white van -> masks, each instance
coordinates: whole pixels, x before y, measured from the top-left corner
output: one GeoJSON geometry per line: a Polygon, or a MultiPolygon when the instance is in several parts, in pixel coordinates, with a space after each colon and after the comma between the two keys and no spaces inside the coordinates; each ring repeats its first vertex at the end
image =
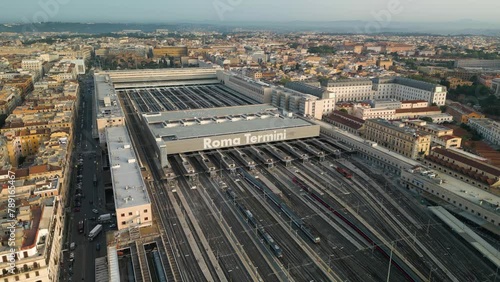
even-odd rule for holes
{"type": "Polygon", "coordinates": [[[70,245],[70,249],[71,251],[75,250],[76,246],[75,242],[72,242],[70,245]]]}

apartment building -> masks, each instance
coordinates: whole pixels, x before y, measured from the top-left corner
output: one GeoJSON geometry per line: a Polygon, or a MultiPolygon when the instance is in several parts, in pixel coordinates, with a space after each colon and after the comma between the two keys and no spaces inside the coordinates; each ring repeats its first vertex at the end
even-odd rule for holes
{"type": "Polygon", "coordinates": [[[472,86],[473,84],[473,82],[469,80],[464,80],[459,78],[453,77],[448,77],[446,80],[448,81],[450,85],[450,89],[455,89],[459,86],[472,86]]]}
{"type": "Polygon", "coordinates": [[[43,75],[43,61],[36,59],[23,59],[21,63],[22,69],[25,70],[30,70],[34,72],[35,74],[34,81],[38,81],[43,75]]]}
{"type": "Polygon", "coordinates": [[[326,88],[328,91],[334,93],[337,102],[350,101],[382,100],[393,99],[401,101],[408,100],[423,100],[430,104],[434,103],[439,106],[444,105],[445,103],[447,91],[445,86],[420,81],[401,77],[388,77],[390,78],[359,79],[332,81],[327,83],[326,88]]]}
{"type": "Polygon", "coordinates": [[[391,77],[389,78],[374,78],[373,83],[374,99],[385,99],[408,100],[423,100],[431,104],[435,104],[439,106],[445,105],[447,91],[445,86],[430,83],[402,77],[391,77]]]}
{"type": "Polygon", "coordinates": [[[395,109],[385,108],[378,108],[364,107],[358,104],[356,104],[353,108],[353,114],[354,116],[363,120],[381,118],[381,119],[392,120],[394,119],[396,110],[395,109]]]}
{"type": "Polygon", "coordinates": [[[485,118],[485,115],[482,114],[478,112],[471,108],[456,102],[451,102],[453,103],[448,103],[446,108],[446,112],[452,116],[453,116],[453,120],[459,123],[465,123],[467,124],[471,118],[485,118]]]}
{"type": "Polygon", "coordinates": [[[500,70],[500,60],[491,60],[471,59],[463,59],[459,60],[455,60],[455,68],[480,68],[487,69],[500,70]]]}
{"type": "Polygon", "coordinates": [[[9,115],[14,109],[16,107],[21,103],[21,92],[19,88],[13,88],[15,87],[9,88],[5,87],[4,89],[0,90],[0,115],[9,115]]]}
{"type": "Polygon", "coordinates": [[[418,129],[431,134],[431,146],[441,146],[445,148],[460,148],[462,140],[461,138],[453,135],[454,131],[453,129],[443,126],[437,124],[429,123],[425,121],[417,119],[415,120],[402,120],[407,126],[418,129]]]}
{"type": "Polygon", "coordinates": [[[492,120],[488,118],[470,118],[468,124],[472,128],[476,130],[481,134],[484,139],[496,145],[500,145],[500,123],[496,121],[492,120]]]}
{"type": "MultiPolygon", "coordinates": [[[[3,234],[14,234],[15,239],[13,247],[9,246],[8,241],[9,236],[2,236],[2,247],[0,247],[0,267],[2,270],[1,280],[5,282],[23,281],[34,282],[38,282],[53,281],[57,280],[57,269],[53,269],[54,261],[58,262],[60,249],[53,249],[52,238],[56,219],[52,219],[54,207],[47,205],[30,205],[25,202],[18,207],[17,219],[22,219],[15,222],[15,228],[11,229],[11,224],[10,220],[2,219],[0,225],[0,231],[3,234]],[[8,271],[10,267],[9,260],[12,254],[11,248],[15,249],[16,266],[13,273],[8,271]],[[57,254],[52,252],[57,250],[57,254]],[[51,264],[50,267],[47,263],[51,264]]],[[[5,213],[3,218],[7,218],[7,208],[5,203],[2,211],[5,213]]]]}
{"type": "Polygon", "coordinates": [[[19,158],[21,157],[25,157],[36,154],[43,142],[49,139],[50,135],[50,129],[32,129],[34,130],[22,129],[24,130],[9,131],[3,134],[6,138],[8,151],[9,151],[9,157],[11,164],[15,167],[17,167],[19,158]]]}
{"type": "Polygon", "coordinates": [[[424,163],[442,172],[450,175],[462,181],[485,190],[489,190],[491,188],[496,188],[500,187],[500,169],[495,166],[488,164],[485,159],[479,157],[460,150],[450,149],[446,149],[437,147],[432,149],[429,155],[424,158],[424,163]]]}
{"type": "Polygon", "coordinates": [[[271,104],[286,111],[298,114],[305,117],[312,117],[316,119],[321,119],[323,115],[333,111],[335,108],[335,99],[321,99],[315,96],[290,89],[281,87],[275,87],[272,91],[272,99],[271,104]]]}
{"type": "Polygon", "coordinates": [[[358,101],[365,101],[373,99],[373,82],[369,79],[353,79],[351,80],[347,80],[329,81],[326,85],[326,90],[330,92],[335,94],[335,102],[358,101]]]}
{"type": "Polygon", "coordinates": [[[226,72],[221,70],[217,70],[217,79],[223,82],[223,84],[230,88],[235,90],[242,94],[243,94],[259,103],[271,103],[272,97],[272,89],[269,84],[258,81],[245,77],[236,75],[235,73],[226,72]]]}
{"type": "Polygon", "coordinates": [[[386,147],[390,150],[409,158],[414,159],[419,159],[429,154],[431,142],[431,134],[417,129],[406,126],[403,122],[397,121],[388,121],[381,119],[365,120],[365,138],[375,142],[382,146],[386,147]]]}
{"type": "Polygon", "coordinates": [[[4,87],[18,87],[21,91],[21,97],[23,98],[34,89],[34,86],[32,77],[28,75],[24,75],[20,76],[16,76],[15,78],[9,79],[4,83],[4,87]]]}
{"type": "Polygon", "coordinates": [[[174,57],[179,58],[184,56],[188,56],[188,50],[187,46],[163,46],[159,47],[155,47],[153,50],[153,55],[155,58],[168,57],[174,57]]]}

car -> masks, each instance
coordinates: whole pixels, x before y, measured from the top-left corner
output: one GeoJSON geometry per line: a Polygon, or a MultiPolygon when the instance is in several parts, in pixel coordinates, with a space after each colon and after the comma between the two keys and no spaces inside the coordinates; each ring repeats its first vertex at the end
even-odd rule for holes
{"type": "Polygon", "coordinates": [[[89,220],[94,221],[96,220],[96,217],[90,217],[89,220]]]}
{"type": "Polygon", "coordinates": [[[96,209],[92,209],[92,212],[96,214],[97,214],[100,212],[96,209]]]}
{"type": "Polygon", "coordinates": [[[80,208],[79,207],[75,207],[74,210],[74,212],[80,212],[80,208]]]}
{"type": "Polygon", "coordinates": [[[96,250],[99,251],[101,246],[100,247],[100,243],[97,243],[96,246],[96,250]]]}
{"type": "Polygon", "coordinates": [[[115,228],[116,226],[116,224],[111,224],[110,223],[109,228],[115,228]]]}
{"type": "Polygon", "coordinates": [[[71,251],[75,250],[76,246],[76,243],[74,242],[73,241],[70,245],[70,249],[71,251]]]}

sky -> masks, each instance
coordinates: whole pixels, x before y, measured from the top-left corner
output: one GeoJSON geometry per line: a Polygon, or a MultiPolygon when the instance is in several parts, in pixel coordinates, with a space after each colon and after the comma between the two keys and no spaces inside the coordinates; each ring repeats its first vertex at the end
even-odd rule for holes
{"type": "Polygon", "coordinates": [[[29,23],[45,21],[86,22],[156,23],[212,21],[216,22],[233,21],[306,21],[371,20],[418,22],[426,21],[435,22],[451,21],[467,19],[500,24],[498,13],[500,6],[500,0],[359,0],[355,1],[343,0],[229,0],[124,0],[117,1],[101,0],[27,0],[13,1],[3,0],[0,9],[0,22],[10,22],[29,23]]]}

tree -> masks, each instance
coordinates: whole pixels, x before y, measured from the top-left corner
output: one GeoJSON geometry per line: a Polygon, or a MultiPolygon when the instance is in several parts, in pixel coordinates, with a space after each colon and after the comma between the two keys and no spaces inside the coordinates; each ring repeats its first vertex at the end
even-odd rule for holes
{"type": "Polygon", "coordinates": [[[433,121],[434,120],[430,117],[421,117],[420,119],[427,122],[432,123],[433,121]]]}
{"type": "Polygon", "coordinates": [[[338,111],[348,114],[346,113],[348,113],[347,109],[343,108],[338,111]]]}

